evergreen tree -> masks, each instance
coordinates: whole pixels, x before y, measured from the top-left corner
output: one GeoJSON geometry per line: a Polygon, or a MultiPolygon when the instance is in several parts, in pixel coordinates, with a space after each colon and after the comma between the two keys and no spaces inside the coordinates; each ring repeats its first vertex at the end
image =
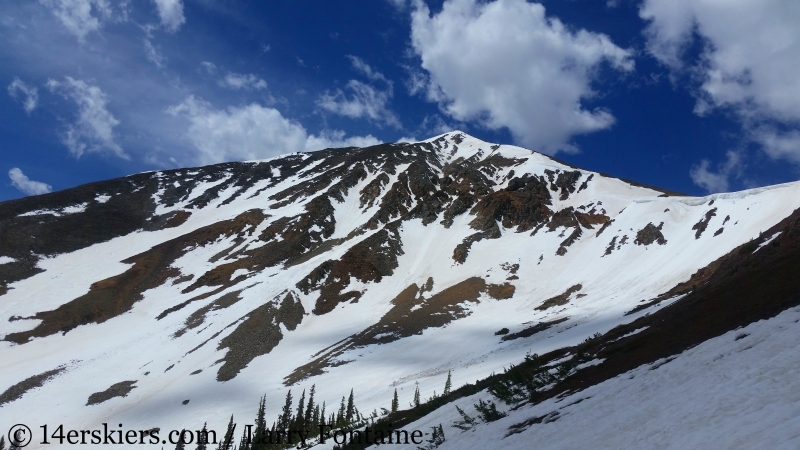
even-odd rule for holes
{"type": "Polygon", "coordinates": [[[354,399],[354,393],[352,388],[349,396],[346,410],[345,419],[348,424],[353,422],[355,416],[354,399]]]}
{"type": "Polygon", "coordinates": [[[243,430],[238,449],[234,447],[234,450],[250,450],[251,448],[247,438],[247,429],[246,426],[243,430]]]}
{"type": "MultiPolygon", "coordinates": [[[[265,413],[265,404],[266,398],[265,394],[260,400],[259,407],[255,421],[252,439],[256,444],[251,443],[250,447],[253,449],[259,449],[263,447],[260,443],[267,430],[266,428],[265,413]]],[[[239,450],[244,450],[240,448],[239,450]]]]}
{"type": "Polygon", "coordinates": [[[207,423],[204,423],[204,425],[198,437],[198,441],[195,450],[207,450],[207,440],[208,434],[207,427],[207,423]]]}
{"type": "Polygon", "coordinates": [[[292,422],[292,401],[291,390],[289,390],[286,397],[285,403],[278,421],[278,429],[282,431],[288,431],[289,428],[292,422]]]}
{"type": "Polygon", "coordinates": [[[320,417],[324,418],[324,410],[321,416],[320,414],[320,408],[318,404],[316,404],[314,410],[311,425],[312,423],[315,428],[320,425],[320,417]]]}
{"type": "Polygon", "coordinates": [[[395,389],[394,394],[391,405],[391,413],[394,413],[398,412],[399,408],[399,399],[397,389],[395,389]]]}
{"type": "Polygon", "coordinates": [[[179,437],[178,442],[175,447],[175,450],[185,450],[184,433],[187,430],[183,429],[182,429],[180,434],[179,437]]]}
{"type": "Polygon", "coordinates": [[[417,384],[413,400],[413,407],[416,408],[420,406],[420,393],[418,385],[417,384]]]}
{"type": "Polygon", "coordinates": [[[343,425],[344,425],[345,421],[346,410],[345,405],[345,397],[342,397],[339,410],[337,414],[335,423],[337,428],[343,425]]]}
{"type": "Polygon", "coordinates": [[[5,436],[0,436],[0,450],[6,450],[5,436]]]}
{"type": "Polygon", "coordinates": [[[299,400],[295,417],[293,429],[298,431],[305,428],[304,422],[305,406],[305,390],[303,390],[302,394],[299,400]]]}
{"type": "Polygon", "coordinates": [[[233,421],[233,415],[232,415],[229,422],[224,438],[220,442],[218,446],[217,450],[231,450],[233,445],[235,425],[233,421]]]}
{"type": "Polygon", "coordinates": [[[325,412],[326,406],[326,404],[324,400],[323,402],[322,408],[320,412],[320,417],[321,421],[320,424],[323,425],[324,425],[327,418],[325,415],[326,411],[325,412]]]}
{"type": "Polygon", "coordinates": [[[445,396],[449,395],[451,392],[452,384],[451,375],[451,371],[448,371],[447,379],[445,385],[444,390],[442,395],[445,396]]]}
{"type": "Polygon", "coordinates": [[[314,428],[316,424],[316,420],[314,418],[315,407],[314,403],[315,387],[313,384],[309,394],[309,400],[305,410],[304,421],[305,428],[309,430],[314,428]]]}
{"type": "Polygon", "coordinates": [[[462,419],[461,421],[457,421],[453,423],[453,426],[462,430],[466,431],[475,427],[477,420],[474,418],[468,415],[460,408],[456,405],[457,412],[461,415],[462,419]]]}

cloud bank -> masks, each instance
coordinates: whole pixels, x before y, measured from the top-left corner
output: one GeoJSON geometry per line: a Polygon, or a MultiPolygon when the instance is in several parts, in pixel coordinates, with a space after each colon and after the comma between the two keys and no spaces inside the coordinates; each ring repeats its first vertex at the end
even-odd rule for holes
{"type": "Polygon", "coordinates": [[[219,162],[262,159],[286,153],[353,146],[367,146],[381,143],[371,135],[345,138],[344,131],[326,131],[317,136],[308,134],[302,125],[286,118],[276,109],[253,103],[239,107],[229,107],[225,109],[216,109],[209,103],[194,96],[188,96],[183,102],[168,109],[168,114],[187,119],[189,124],[186,136],[195,151],[194,160],[201,164],[210,164],[219,162]]]}
{"type": "Polygon", "coordinates": [[[596,81],[600,65],[607,62],[615,71],[632,72],[634,65],[630,51],[617,46],[607,36],[585,30],[571,30],[556,18],[548,18],[542,5],[521,0],[502,0],[486,3],[475,0],[446,0],[440,13],[432,16],[426,4],[418,0],[414,5],[411,36],[413,50],[421,59],[427,80],[420,80],[420,74],[415,75],[411,84],[419,92],[425,84],[425,93],[430,100],[439,102],[445,113],[460,121],[473,121],[491,129],[508,128],[519,143],[549,154],[577,150],[569,141],[575,135],[589,133],[613,126],[614,118],[610,112],[600,107],[589,111],[581,103],[596,96],[591,84],[596,81]]]}

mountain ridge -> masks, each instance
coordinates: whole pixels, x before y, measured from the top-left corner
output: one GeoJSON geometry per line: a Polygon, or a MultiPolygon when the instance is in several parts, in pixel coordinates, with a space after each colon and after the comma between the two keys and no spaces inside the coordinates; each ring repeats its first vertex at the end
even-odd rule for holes
{"type": "Polygon", "coordinates": [[[0,414],[21,413],[23,418],[90,424],[109,418],[148,429],[158,424],[193,427],[207,421],[221,427],[230,413],[250,415],[251,398],[267,391],[269,408],[277,408],[285,388],[318,384],[334,395],[358,385],[358,403],[372,409],[388,403],[393,389],[420,386],[426,398],[451,370],[455,387],[473,382],[521,361],[527,352],[543,354],[577,345],[588,337],[633,323],[691,297],[685,286],[707,283],[717,272],[714,263],[744,245],[779,245],[788,235],[764,235],[800,207],[800,182],[699,198],[678,196],[562,164],[546,156],[517,147],[486,143],[455,131],[420,142],[287,155],[267,160],[138,174],[30,199],[0,203],[0,255],[13,261],[0,264],[0,321],[7,323],[0,347],[7,364],[1,376],[11,384],[64,368],[2,407],[0,414]],[[86,407],[87,398],[123,381],[134,381],[125,395],[86,407]],[[62,406],[49,408],[46,398],[58,398],[62,406]],[[190,397],[192,408],[180,403],[190,397]],[[379,376],[368,371],[380,366],[379,376]]]}

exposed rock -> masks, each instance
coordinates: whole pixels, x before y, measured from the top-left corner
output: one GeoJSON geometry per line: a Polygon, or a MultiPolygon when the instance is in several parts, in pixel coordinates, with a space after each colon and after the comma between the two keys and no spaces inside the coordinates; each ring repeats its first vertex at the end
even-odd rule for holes
{"type": "Polygon", "coordinates": [[[217,381],[226,381],[233,378],[255,358],[268,353],[277,346],[283,336],[280,326],[281,323],[290,331],[295,329],[300,323],[305,313],[301,301],[288,291],[278,307],[274,306],[278,297],[274,301],[265,304],[248,313],[234,331],[220,341],[218,351],[227,347],[228,351],[223,359],[224,363],[217,372],[217,381]]]}
{"type": "Polygon", "coordinates": [[[85,406],[99,404],[116,397],[126,397],[136,386],[137,380],[132,381],[123,381],[113,385],[104,391],[94,393],[90,395],[85,406]]]}
{"type": "Polygon", "coordinates": [[[634,243],[637,245],[643,245],[647,246],[656,241],[659,245],[664,245],[668,242],[664,237],[661,231],[664,223],[662,221],[657,228],[652,223],[648,223],[644,228],[638,231],[634,243]]]}
{"type": "MultiPolygon", "coordinates": [[[[716,216],[717,208],[713,208],[707,212],[703,218],[694,225],[691,229],[696,230],[695,238],[699,239],[702,234],[706,229],[712,217],[716,216]]],[[[713,204],[713,199],[712,201],[708,204],[713,204]]]]}
{"type": "Polygon", "coordinates": [[[526,328],[518,332],[512,333],[502,337],[501,341],[506,341],[529,337],[535,334],[548,329],[553,326],[567,321],[570,317],[565,317],[551,321],[545,322],[540,322],[532,326],[526,328]]]}
{"type": "Polygon", "coordinates": [[[342,292],[350,284],[351,278],[355,278],[362,282],[378,282],[385,276],[391,275],[398,264],[397,257],[403,253],[399,233],[396,227],[387,226],[351,247],[339,260],[324,262],[296,285],[306,296],[313,291],[320,291],[313,313],[319,315],[332,311],[339,303],[356,300],[361,297],[361,292],[355,291],[342,292]]]}
{"type": "Polygon", "coordinates": [[[576,284],[567,289],[564,293],[557,295],[546,300],[538,307],[534,309],[539,310],[545,310],[557,306],[561,306],[569,302],[569,299],[572,294],[581,290],[583,286],[580,284],[576,284]]]}
{"type": "Polygon", "coordinates": [[[347,351],[370,345],[383,344],[421,333],[426,329],[442,327],[457,319],[465,317],[470,314],[466,306],[469,303],[477,303],[480,294],[492,289],[496,291],[510,290],[504,285],[487,285],[482,278],[472,277],[427,298],[420,294],[421,290],[416,284],[410,285],[392,300],[393,307],[374,325],[331,346],[308,363],[295,369],[285,380],[284,384],[288,386],[315,375],[323,374],[326,367],[333,367],[347,363],[336,359],[347,351]]]}
{"type": "Polygon", "coordinates": [[[55,369],[36,375],[30,377],[10,387],[0,395],[0,407],[7,403],[12,402],[20,398],[27,392],[40,387],[50,380],[66,370],[66,367],[62,366],[55,369]]]}

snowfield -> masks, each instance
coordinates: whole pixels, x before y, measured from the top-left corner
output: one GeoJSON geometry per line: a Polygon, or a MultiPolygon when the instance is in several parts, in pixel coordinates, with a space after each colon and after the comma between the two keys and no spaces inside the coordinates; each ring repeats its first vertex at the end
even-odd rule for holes
{"type": "MultiPolygon", "coordinates": [[[[430,427],[442,424],[446,440],[438,449],[482,449],[491,448],[524,449],[624,449],[629,448],[652,449],[794,449],[800,447],[800,316],[800,308],[793,308],[772,319],[759,322],[705,342],[670,360],[644,366],[575,394],[510,411],[508,416],[491,423],[482,423],[469,432],[452,427],[452,422],[461,419],[455,408],[455,404],[471,415],[477,415],[472,405],[480,399],[488,400],[492,397],[485,392],[454,402],[405,427],[430,432],[430,427]],[[530,419],[550,415],[552,421],[533,424],[511,435],[508,428],[530,419]]],[[[416,446],[397,446],[397,448],[416,448],[416,446]]]]}

